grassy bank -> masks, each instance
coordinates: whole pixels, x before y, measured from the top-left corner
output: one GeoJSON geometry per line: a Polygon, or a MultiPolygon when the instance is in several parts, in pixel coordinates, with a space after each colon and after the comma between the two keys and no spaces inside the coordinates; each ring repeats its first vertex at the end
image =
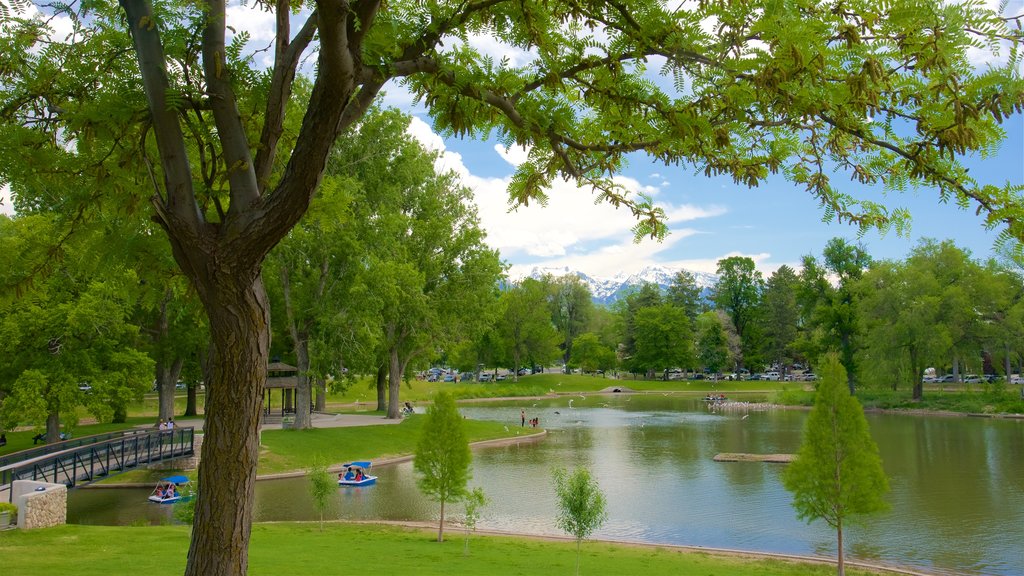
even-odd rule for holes
{"type": "MultiPolygon", "coordinates": [[[[919,410],[939,412],[950,412],[966,414],[1024,414],[1024,403],[1017,388],[1006,389],[997,387],[974,387],[976,388],[925,389],[922,400],[918,401],[913,400],[911,390],[899,390],[857,389],[856,396],[865,409],[900,410],[919,410]]],[[[782,404],[808,406],[812,405],[814,400],[813,392],[798,390],[786,390],[777,394],[776,401],[782,404]]]]}
{"type": "MultiPolygon", "coordinates": [[[[339,428],[320,428],[308,430],[266,430],[262,432],[261,454],[258,469],[260,475],[308,469],[316,458],[322,458],[331,464],[338,464],[348,461],[362,459],[376,460],[414,453],[426,417],[415,414],[403,420],[400,424],[339,428]]],[[[466,435],[470,442],[502,438],[510,435],[503,424],[487,421],[463,420],[466,435]]]]}
{"type": "MultiPolygon", "coordinates": [[[[261,434],[261,450],[257,473],[261,476],[309,469],[318,458],[334,466],[352,460],[376,460],[413,454],[426,418],[420,414],[405,418],[400,424],[300,430],[264,430],[261,434]]],[[[470,442],[475,442],[515,436],[519,427],[509,432],[503,424],[488,421],[464,420],[466,435],[470,442]]],[[[141,469],[127,472],[101,481],[112,483],[153,483],[173,472],[141,469]]],[[[195,480],[195,470],[183,473],[195,480]]]]}
{"type": "MultiPolygon", "coordinates": [[[[322,533],[316,523],[254,524],[249,555],[249,574],[278,576],[349,573],[434,575],[445,576],[501,574],[507,576],[573,575],[575,564],[575,543],[513,537],[471,535],[469,555],[463,555],[463,533],[448,531],[448,542],[434,543],[435,531],[371,525],[326,524],[322,533]]],[[[65,526],[45,530],[0,532],[0,555],[4,560],[3,576],[46,576],[51,575],[108,576],[114,566],[131,566],[131,572],[149,576],[180,575],[184,569],[190,532],[183,526],[128,527],[65,526]]],[[[835,566],[717,556],[701,553],[685,553],[658,547],[643,547],[592,542],[582,545],[581,574],[643,574],[649,576],[696,574],[715,576],[806,576],[835,574],[835,566]]],[[[851,576],[869,574],[858,570],[847,570],[851,576]]]]}

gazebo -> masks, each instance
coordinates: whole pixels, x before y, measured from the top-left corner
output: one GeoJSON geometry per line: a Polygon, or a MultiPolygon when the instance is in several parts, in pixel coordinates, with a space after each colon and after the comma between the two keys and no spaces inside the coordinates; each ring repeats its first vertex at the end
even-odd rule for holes
{"type": "Polygon", "coordinates": [[[271,398],[272,390],[281,389],[281,416],[295,413],[295,391],[298,385],[298,368],[281,362],[273,362],[268,365],[268,373],[266,385],[263,394],[264,415],[269,416],[271,412],[271,398]]]}

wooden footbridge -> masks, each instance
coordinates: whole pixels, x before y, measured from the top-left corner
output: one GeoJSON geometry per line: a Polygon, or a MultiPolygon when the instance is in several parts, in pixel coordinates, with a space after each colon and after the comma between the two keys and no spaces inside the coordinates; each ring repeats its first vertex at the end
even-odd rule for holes
{"type": "Polygon", "coordinates": [[[16,480],[29,480],[64,484],[71,488],[156,462],[186,457],[194,455],[195,433],[193,427],[183,427],[170,430],[133,430],[87,437],[53,444],[38,448],[7,455],[0,462],[0,501],[9,501],[12,497],[11,485],[16,480]]]}

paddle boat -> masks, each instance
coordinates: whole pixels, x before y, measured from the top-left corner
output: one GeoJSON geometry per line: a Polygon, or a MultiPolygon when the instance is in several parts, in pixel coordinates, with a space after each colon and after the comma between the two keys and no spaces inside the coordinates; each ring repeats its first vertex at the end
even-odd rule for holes
{"type": "Polygon", "coordinates": [[[192,498],[191,482],[186,476],[172,476],[160,480],[148,498],[149,501],[160,504],[171,504],[192,498]]]}
{"type": "Polygon", "coordinates": [[[342,465],[346,472],[338,474],[338,484],[342,486],[369,486],[376,483],[377,476],[372,476],[367,474],[372,464],[370,461],[356,461],[342,465]]]}

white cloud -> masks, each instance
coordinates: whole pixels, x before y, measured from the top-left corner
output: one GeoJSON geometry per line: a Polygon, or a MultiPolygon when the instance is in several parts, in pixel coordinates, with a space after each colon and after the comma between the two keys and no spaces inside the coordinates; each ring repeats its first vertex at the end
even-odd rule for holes
{"type": "Polygon", "coordinates": [[[11,191],[9,185],[5,184],[0,189],[0,214],[5,214],[9,216],[14,216],[14,208],[11,199],[11,191]]]}
{"type": "MultiPolygon", "coordinates": [[[[413,116],[408,132],[430,150],[439,152],[438,168],[455,170],[472,192],[488,244],[502,253],[503,257],[516,260],[562,258],[566,264],[578,268],[599,266],[603,269],[630,267],[652,262],[655,255],[669,248],[679,241],[698,232],[692,229],[676,229],[663,244],[648,240],[635,245],[632,231],[637,221],[626,209],[617,209],[606,203],[595,203],[595,194],[572,183],[556,178],[549,190],[546,206],[536,202],[514,208],[510,205],[508,191],[511,175],[503,177],[483,177],[472,174],[465,165],[461,155],[446,148],[445,143],[424,120],[413,116]],[[603,242],[605,247],[591,250],[587,255],[581,252],[603,242]]],[[[726,207],[716,205],[700,206],[660,202],[670,225],[718,216],[726,213],[726,207]]],[[[653,196],[662,191],[658,187],[640,184],[636,179],[617,175],[614,180],[634,198],[639,191],[653,196]]],[[[496,156],[515,166],[525,160],[529,151],[521,147],[506,148],[499,145],[493,148],[496,156]]]]}
{"type": "Polygon", "coordinates": [[[469,45],[485,55],[491,56],[496,61],[507,58],[511,66],[516,67],[522,66],[532,61],[536,58],[535,54],[503,43],[497,39],[490,35],[473,34],[468,37],[469,45]]]}
{"type": "MultiPolygon", "coordinates": [[[[251,47],[263,46],[272,44],[276,35],[276,28],[275,15],[271,12],[260,9],[256,2],[250,5],[234,4],[227,6],[226,11],[227,26],[234,29],[235,33],[249,32],[251,47]]],[[[227,34],[232,34],[230,29],[227,34]]]]}
{"type": "Polygon", "coordinates": [[[565,267],[599,277],[610,277],[622,272],[635,272],[646,266],[657,264],[666,265],[664,258],[659,257],[662,253],[673,248],[682,240],[700,233],[694,229],[682,228],[672,230],[670,235],[661,242],[649,239],[645,239],[638,243],[633,242],[631,233],[621,234],[617,243],[583,253],[568,254],[562,257],[539,260],[526,264],[513,265],[509,272],[510,277],[515,278],[525,276],[536,266],[551,268],[565,267]]]}
{"type": "Polygon", "coordinates": [[[518,167],[528,159],[530,148],[518,145],[508,147],[498,144],[493,147],[500,157],[514,167],[518,167]]]}

